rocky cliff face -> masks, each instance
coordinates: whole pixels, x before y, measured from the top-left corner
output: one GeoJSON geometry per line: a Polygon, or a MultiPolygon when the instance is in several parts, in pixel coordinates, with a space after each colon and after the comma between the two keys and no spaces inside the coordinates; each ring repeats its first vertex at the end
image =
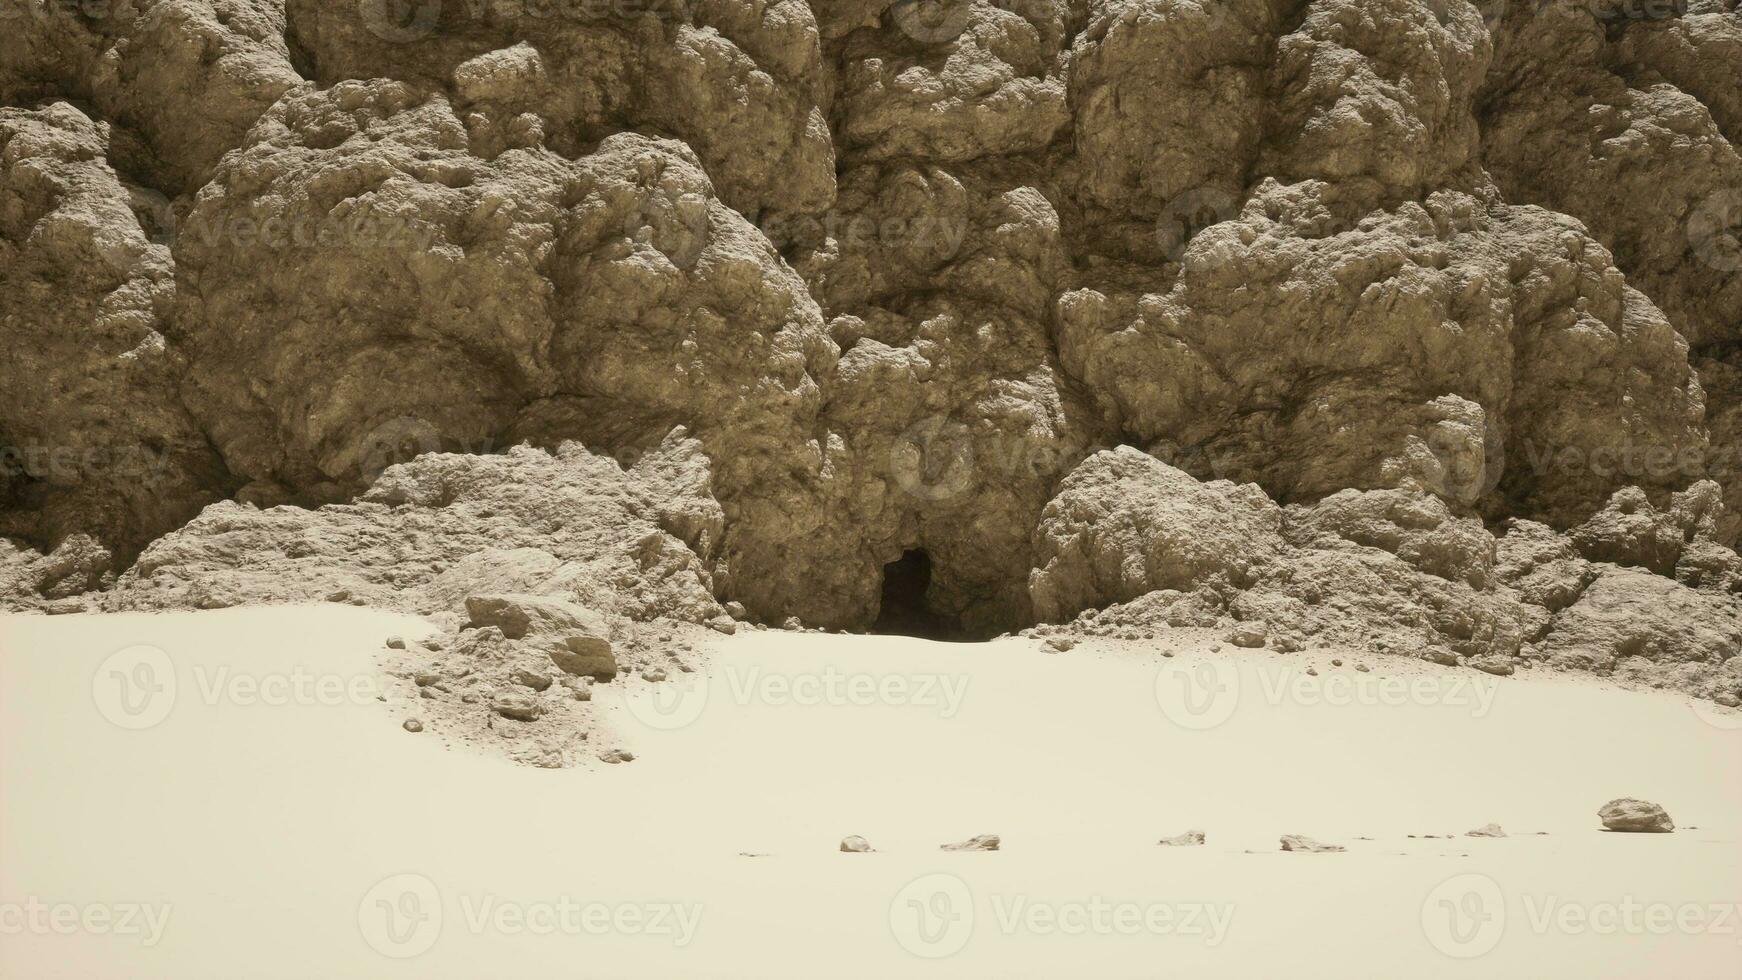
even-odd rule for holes
{"type": "Polygon", "coordinates": [[[14,605],[176,606],[333,597],[455,613],[469,591],[555,594],[626,619],[755,620],[863,630],[900,601],[969,636],[1079,618],[1086,628],[1259,621],[1281,646],[1336,635],[1432,656],[1574,665],[1736,698],[1742,494],[1742,14],[1732,0],[792,0],[119,0],[83,5],[0,0],[0,447],[0,584],[14,605]],[[884,589],[884,566],[921,552],[930,575],[918,599],[884,589]]]}

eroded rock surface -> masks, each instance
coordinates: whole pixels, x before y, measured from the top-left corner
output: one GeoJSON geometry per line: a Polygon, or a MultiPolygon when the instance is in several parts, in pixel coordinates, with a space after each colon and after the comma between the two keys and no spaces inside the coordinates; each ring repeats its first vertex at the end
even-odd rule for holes
{"type": "MultiPolygon", "coordinates": [[[[14,608],[182,608],[266,601],[349,601],[421,611],[448,629],[440,659],[488,653],[487,685],[450,666],[444,697],[502,725],[548,726],[585,708],[579,675],[496,624],[470,624],[467,599],[542,596],[600,618],[560,654],[601,665],[600,635],[628,670],[644,666],[637,623],[787,624],[843,630],[915,622],[974,637],[1045,623],[1094,633],[1199,626],[1281,650],[1349,643],[1493,672],[1564,666],[1734,701],[1742,579],[1742,101],[1742,17],[1734,0],[1649,4],[1416,0],[977,0],[944,4],[719,0],[402,4],[277,0],[150,0],[74,5],[23,0],[0,33],[0,591],[14,608]]],[[[617,748],[533,742],[528,760],[563,764],[617,748]]]]}

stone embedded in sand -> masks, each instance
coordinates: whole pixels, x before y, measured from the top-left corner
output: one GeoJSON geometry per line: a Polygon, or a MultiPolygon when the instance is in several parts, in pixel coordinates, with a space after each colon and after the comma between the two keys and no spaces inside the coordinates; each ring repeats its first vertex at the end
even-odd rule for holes
{"type": "Polygon", "coordinates": [[[1472,661],[1470,665],[1476,669],[1489,674],[1499,676],[1511,676],[1516,670],[1512,659],[1503,657],[1483,657],[1472,661]]]}
{"type": "Polygon", "coordinates": [[[424,727],[421,721],[414,718],[404,720],[402,727],[405,731],[412,733],[419,733],[423,731],[424,727]]]}
{"type": "Polygon", "coordinates": [[[1259,648],[1264,646],[1268,638],[1268,631],[1263,623],[1239,623],[1230,632],[1227,639],[1236,646],[1246,648],[1259,648]]]}
{"type": "Polygon", "coordinates": [[[866,839],[860,836],[853,835],[843,838],[839,846],[840,852],[853,853],[870,853],[873,849],[866,839]]]}
{"type": "Polygon", "coordinates": [[[1606,830],[1617,832],[1652,833],[1667,833],[1675,831],[1673,821],[1663,807],[1651,802],[1630,798],[1621,798],[1610,801],[1600,809],[1599,814],[1606,830]]]}
{"type": "Polygon", "coordinates": [[[406,643],[402,637],[395,635],[387,637],[385,644],[387,648],[402,650],[406,648],[406,643]]]}
{"type": "Polygon", "coordinates": [[[1340,845],[1321,843],[1311,838],[1300,835],[1285,835],[1280,838],[1281,850],[1288,852],[1323,853],[1343,852],[1347,849],[1340,845]]]}
{"type": "Polygon", "coordinates": [[[527,594],[488,594],[471,596],[464,600],[471,627],[496,626],[509,639],[522,639],[534,634],[555,634],[584,633],[603,636],[609,630],[597,614],[577,604],[553,597],[527,594]]]}
{"type": "Polygon", "coordinates": [[[1157,842],[1159,846],[1199,846],[1205,844],[1206,836],[1203,831],[1193,830],[1176,836],[1162,839],[1157,842]]]}
{"type": "Polygon", "coordinates": [[[508,641],[500,629],[493,626],[476,629],[463,629],[458,636],[454,647],[456,654],[470,658],[488,659],[498,656],[508,649],[508,641]]]}
{"type": "Polygon", "coordinates": [[[1052,637],[1045,641],[1045,646],[1049,652],[1065,652],[1075,648],[1076,642],[1074,639],[1067,637],[1052,637]]]}
{"type": "Polygon", "coordinates": [[[940,849],[947,851],[996,851],[1000,849],[1002,839],[997,835],[981,835],[962,841],[940,845],[940,849]]]}
{"type": "Polygon", "coordinates": [[[516,667],[510,674],[512,681],[537,691],[544,691],[552,685],[552,679],[548,673],[526,667],[516,667]]]}
{"type": "Polygon", "coordinates": [[[515,720],[529,722],[537,720],[545,711],[544,704],[530,695],[514,693],[503,693],[495,696],[491,702],[491,707],[498,715],[515,720]]]}
{"type": "Polygon", "coordinates": [[[573,635],[552,641],[546,650],[553,663],[568,674],[588,677],[607,682],[616,676],[618,667],[609,641],[600,637],[583,635],[573,635]]]}
{"type": "Polygon", "coordinates": [[[601,761],[611,765],[633,761],[635,757],[631,751],[624,749],[611,749],[600,753],[598,757],[601,761]]]}
{"type": "Polygon", "coordinates": [[[1490,823],[1480,827],[1466,832],[1465,836],[1470,837],[1501,838],[1507,836],[1499,824],[1490,823]]]}

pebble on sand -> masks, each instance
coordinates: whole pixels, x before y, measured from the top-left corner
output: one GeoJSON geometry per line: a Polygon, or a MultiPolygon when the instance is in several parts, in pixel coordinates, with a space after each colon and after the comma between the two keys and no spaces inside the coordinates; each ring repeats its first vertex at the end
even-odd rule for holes
{"type": "Polygon", "coordinates": [[[1157,842],[1159,846],[1200,846],[1204,844],[1206,839],[1205,832],[1198,830],[1192,830],[1176,836],[1162,839],[1157,842]]]}
{"type": "Polygon", "coordinates": [[[404,720],[402,727],[405,731],[412,733],[418,733],[422,732],[424,727],[421,720],[414,718],[404,720]]]}
{"type": "Polygon", "coordinates": [[[839,846],[840,851],[846,853],[868,853],[874,850],[865,838],[855,835],[851,835],[842,839],[839,846]]]}
{"type": "Polygon", "coordinates": [[[1466,832],[1465,836],[1470,837],[1503,838],[1507,836],[1498,823],[1490,823],[1480,827],[1466,832]]]}
{"type": "Polygon", "coordinates": [[[940,845],[940,849],[948,851],[996,851],[1000,849],[1001,841],[999,835],[979,835],[964,841],[940,845]]]}
{"type": "Polygon", "coordinates": [[[1280,838],[1281,850],[1288,852],[1319,853],[1343,852],[1347,849],[1340,845],[1322,843],[1311,838],[1300,835],[1285,835],[1280,838]]]}

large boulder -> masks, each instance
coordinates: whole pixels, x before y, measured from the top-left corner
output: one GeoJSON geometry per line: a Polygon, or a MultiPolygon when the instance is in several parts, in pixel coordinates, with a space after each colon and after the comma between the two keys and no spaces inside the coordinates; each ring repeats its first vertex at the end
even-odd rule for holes
{"type": "Polygon", "coordinates": [[[1035,569],[1028,583],[1037,618],[1049,622],[1068,618],[1085,609],[1133,599],[1156,590],[1190,591],[1220,579],[1240,586],[1254,580],[1255,570],[1281,552],[1281,510],[1255,486],[1219,481],[1207,484],[1128,446],[1090,456],[1063,480],[1059,494],[1046,506],[1034,536],[1035,569]]]}

